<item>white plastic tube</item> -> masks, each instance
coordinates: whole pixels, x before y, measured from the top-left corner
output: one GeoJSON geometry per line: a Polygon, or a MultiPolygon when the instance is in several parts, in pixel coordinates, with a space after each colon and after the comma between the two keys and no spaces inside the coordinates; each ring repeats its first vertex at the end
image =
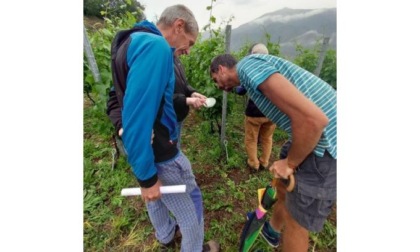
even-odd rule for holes
{"type": "MultiPolygon", "coordinates": [[[[185,193],[186,189],[186,185],[175,185],[173,186],[164,186],[160,187],[160,190],[162,194],[173,193],[185,193]]],[[[122,189],[121,194],[123,196],[134,196],[141,195],[141,191],[139,187],[137,188],[126,188],[122,189]]]]}

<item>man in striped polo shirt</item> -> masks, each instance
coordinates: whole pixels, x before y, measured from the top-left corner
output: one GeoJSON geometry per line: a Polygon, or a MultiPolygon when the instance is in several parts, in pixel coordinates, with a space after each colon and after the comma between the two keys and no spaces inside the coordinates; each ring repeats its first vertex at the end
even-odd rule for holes
{"type": "Polygon", "coordinates": [[[313,74],[286,60],[271,55],[255,54],[247,56],[238,62],[231,54],[224,54],[214,58],[210,67],[211,77],[220,89],[230,91],[235,87],[241,85],[246,88],[250,97],[261,111],[280,128],[286,131],[289,135],[289,140],[282,147],[279,160],[275,161],[269,169],[275,178],[287,178],[293,173],[297,182],[292,192],[286,192],[284,187],[278,187],[278,201],[274,206],[272,218],[264,224],[261,234],[271,246],[275,247],[279,245],[281,231],[283,251],[290,252],[308,251],[309,231],[318,232],[322,230],[324,223],[336,201],[336,157],[337,153],[336,120],[336,92],[330,85],[313,74]]]}

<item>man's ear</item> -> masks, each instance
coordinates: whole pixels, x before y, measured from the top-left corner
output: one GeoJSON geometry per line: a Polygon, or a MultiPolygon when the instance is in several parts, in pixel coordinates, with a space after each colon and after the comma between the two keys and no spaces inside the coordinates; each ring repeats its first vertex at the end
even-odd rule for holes
{"type": "Polygon", "coordinates": [[[222,73],[224,71],[224,67],[221,65],[219,65],[218,68],[218,73],[222,73]]]}
{"type": "Polygon", "coordinates": [[[175,27],[176,33],[180,33],[183,28],[184,28],[185,22],[184,20],[179,18],[180,19],[176,19],[174,23],[175,25],[175,27]]]}
{"type": "Polygon", "coordinates": [[[225,66],[221,65],[220,64],[218,69],[219,69],[218,73],[224,75],[225,75],[228,70],[229,69],[225,66]]]}

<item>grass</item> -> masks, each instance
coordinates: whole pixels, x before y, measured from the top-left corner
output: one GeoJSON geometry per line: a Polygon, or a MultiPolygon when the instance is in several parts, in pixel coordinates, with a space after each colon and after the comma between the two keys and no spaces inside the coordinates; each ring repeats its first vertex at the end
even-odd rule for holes
{"type": "MultiPolygon", "coordinates": [[[[200,119],[200,111],[191,111],[184,124],[182,135],[182,150],[190,160],[198,183],[202,191],[205,210],[205,240],[216,239],[220,242],[223,251],[237,251],[240,233],[245,220],[245,212],[254,210],[257,206],[257,189],[266,186],[271,180],[271,175],[266,171],[256,174],[249,174],[245,164],[246,156],[243,143],[244,135],[243,126],[245,102],[242,97],[235,97],[235,103],[231,114],[227,117],[226,134],[227,146],[221,146],[218,132],[211,132],[211,122],[200,119]]],[[[87,100],[84,111],[84,251],[156,251],[158,245],[154,235],[153,229],[148,219],[146,208],[140,197],[121,197],[120,193],[122,188],[138,186],[130,167],[124,156],[116,157],[114,142],[112,138],[113,128],[104,111],[98,109],[90,105],[87,100]]],[[[321,252],[336,251],[336,217],[334,210],[321,233],[316,234],[310,233],[310,251],[317,251],[321,252]]],[[[285,133],[277,128],[273,138],[273,148],[271,160],[275,160],[285,139],[285,133]]],[[[254,247],[256,251],[274,251],[259,237],[254,247]]]]}

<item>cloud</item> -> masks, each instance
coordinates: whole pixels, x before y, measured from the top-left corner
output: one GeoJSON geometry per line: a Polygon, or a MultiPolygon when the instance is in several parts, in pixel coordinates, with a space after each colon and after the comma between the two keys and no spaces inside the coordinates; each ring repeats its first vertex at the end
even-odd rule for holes
{"type": "Polygon", "coordinates": [[[248,3],[250,1],[248,0],[236,0],[232,1],[233,4],[238,5],[244,5],[248,3]]]}
{"type": "Polygon", "coordinates": [[[273,15],[264,16],[253,21],[254,22],[258,24],[263,24],[267,22],[279,22],[284,23],[288,22],[292,20],[296,20],[306,18],[311,16],[316,15],[325,11],[324,9],[319,9],[315,10],[311,10],[307,12],[303,13],[288,15],[279,15],[271,16],[273,15]]]}
{"type": "Polygon", "coordinates": [[[218,0],[222,3],[228,3],[232,5],[237,7],[240,6],[246,6],[248,9],[253,6],[260,6],[264,4],[271,4],[275,2],[272,0],[234,0],[226,1],[222,0],[218,0]]]}

